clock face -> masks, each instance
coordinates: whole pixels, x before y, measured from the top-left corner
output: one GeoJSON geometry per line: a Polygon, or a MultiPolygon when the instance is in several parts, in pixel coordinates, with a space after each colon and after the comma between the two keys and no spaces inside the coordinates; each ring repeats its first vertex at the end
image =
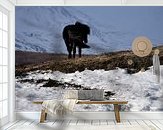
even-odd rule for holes
{"type": "Polygon", "coordinates": [[[144,57],[150,54],[152,50],[152,44],[150,40],[148,38],[144,37],[138,37],[134,39],[132,46],[132,50],[134,54],[140,57],[144,57]]]}
{"type": "Polygon", "coordinates": [[[141,41],[137,43],[137,48],[141,51],[145,51],[147,48],[147,42],[143,41],[141,41]]]}

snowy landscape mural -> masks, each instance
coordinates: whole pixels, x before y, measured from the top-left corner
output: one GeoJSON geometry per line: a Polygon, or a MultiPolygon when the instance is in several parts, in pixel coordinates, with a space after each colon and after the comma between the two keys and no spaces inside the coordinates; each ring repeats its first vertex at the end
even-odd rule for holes
{"type": "MultiPolygon", "coordinates": [[[[113,7],[101,6],[91,7],[83,7],[45,6],[37,6],[28,7],[24,6],[22,7],[16,7],[16,36],[15,41],[16,55],[15,59],[16,69],[15,73],[16,79],[16,111],[40,111],[41,106],[32,104],[32,102],[38,100],[57,99],[61,99],[66,91],[67,90],[80,90],[105,89],[105,99],[114,99],[127,100],[129,104],[122,106],[122,111],[163,111],[163,39],[163,31],[162,27],[163,19],[163,7],[113,7]],[[90,35],[88,35],[88,44],[91,48],[83,48],[81,58],[78,57],[78,50],[77,53],[76,58],[69,59],[67,49],[62,34],[64,27],[68,25],[75,24],[77,21],[87,25],[90,27],[90,35]],[[139,57],[134,54],[131,49],[133,40],[139,36],[144,36],[149,38],[153,45],[152,53],[145,57],[139,57]],[[160,82],[157,82],[156,77],[153,73],[153,63],[152,59],[155,49],[159,49],[160,53],[159,54],[161,75],[160,82]],[[133,61],[130,65],[129,61],[133,61]]],[[[74,110],[77,111],[108,111],[113,110],[112,105],[77,105],[76,103],[74,110]]]]}

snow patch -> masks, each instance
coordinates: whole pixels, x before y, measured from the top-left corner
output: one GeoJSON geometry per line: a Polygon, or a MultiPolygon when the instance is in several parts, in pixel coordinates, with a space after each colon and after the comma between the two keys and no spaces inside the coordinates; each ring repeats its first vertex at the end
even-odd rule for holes
{"type": "MultiPolygon", "coordinates": [[[[163,103],[162,105],[163,97],[163,81],[161,77],[161,84],[158,84],[155,77],[152,73],[152,66],[150,69],[144,72],[140,72],[133,74],[127,74],[126,70],[118,68],[114,70],[104,71],[106,70],[85,70],[81,72],[77,71],[74,73],[64,73],[57,71],[50,71],[52,70],[44,71],[40,70],[26,73],[29,75],[22,77],[16,77],[16,105],[18,111],[33,111],[40,110],[40,106],[32,104],[32,101],[36,100],[57,99],[61,97],[61,94],[64,94],[64,90],[61,90],[61,88],[51,87],[41,87],[44,83],[39,83],[21,82],[19,81],[26,79],[31,79],[36,80],[43,79],[48,80],[49,78],[63,83],[65,82],[80,85],[93,89],[93,88],[109,90],[115,93],[114,97],[125,100],[129,101],[127,105],[122,106],[122,110],[127,111],[158,111],[163,110],[163,103]]],[[[77,111],[106,111],[114,109],[111,105],[76,105],[74,109],[77,111]]],[[[161,66],[161,72],[163,72],[163,66],[161,66]]]]}

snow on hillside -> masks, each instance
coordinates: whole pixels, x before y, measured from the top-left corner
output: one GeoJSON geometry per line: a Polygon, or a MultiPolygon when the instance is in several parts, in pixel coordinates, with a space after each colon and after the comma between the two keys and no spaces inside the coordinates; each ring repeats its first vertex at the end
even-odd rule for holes
{"type": "Polygon", "coordinates": [[[64,53],[67,53],[66,48],[64,42],[62,38],[62,31],[63,29],[66,25],[76,23],[74,22],[79,21],[89,25],[91,28],[91,34],[89,37],[89,43],[88,43],[91,47],[91,49],[85,49],[84,52],[87,53],[98,53],[112,51],[114,50],[129,49],[131,48],[131,44],[127,39],[130,35],[130,33],[126,32],[122,32],[115,27],[111,26],[113,25],[107,26],[101,25],[97,23],[94,19],[73,7],[16,7],[16,50],[28,51],[41,52],[64,53]]]}
{"type": "MultiPolygon", "coordinates": [[[[61,93],[63,93],[66,91],[60,91],[60,88],[54,87],[40,87],[43,83],[21,82],[21,80],[25,80],[29,81],[32,80],[36,80],[51,79],[59,81],[63,83],[67,82],[68,83],[81,85],[86,87],[91,88],[103,89],[111,91],[115,93],[114,98],[125,100],[129,101],[127,105],[122,107],[123,110],[128,111],[158,111],[163,110],[163,104],[162,106],[163,96],[163,82],[162,78],[160,84],[157,83],[155,77],[152,73],[152,66],[151,69],[144,72],[140,72],[131,75],[126,73],[126,70],[118,68],[114,70],[107,71],[101,70],[93,70],[95,71],[87,70],[80,72],[76,71],[75,73],[70,73],[66,74],[58,71],[42,71],[40,70],[26,73],[30,75],[23,77],[16,77],[16,107],[18,111],[35,111],[40,109],[37,105],[33,105],[32,102],[34,100],[43,100],[48,99],[61,98],[61,93]]],[[[76,105],[74,109],[77,111],[105,111],[114,109],[110,106],[102,105],[76,105]]],[[[163,77],[163,66],[161,66],[162,74],[163,77]]]]}

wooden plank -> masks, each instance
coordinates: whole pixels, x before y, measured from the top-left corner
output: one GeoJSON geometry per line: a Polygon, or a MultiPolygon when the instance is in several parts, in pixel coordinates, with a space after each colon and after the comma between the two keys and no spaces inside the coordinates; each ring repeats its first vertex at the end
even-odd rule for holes
{"type": "Polygon", "coordinates": [[[92,120],[92,125],[100,125],[100,124],[99,120],[92,120]]]}
{"type": "Polygon", "coordinates": [[[70,120],[69,125],[77,125],[77,120],[70,120]]]}
{"type": "Polygon", "coordinates": [[[148,121],[148,120],[136,120],[138,122],[139,125],[148,126],[150,129],[152,127],[156,128],[156,130],[161,130],[155,126],[154,123],[152,123],[150,120],[148,121]],[[148,125],[149,122],[150,121],[151,123],[150,124],[152,125],[148,125]],[[152,123],[152,124],[151,123],[152,123]]]}
{"type": "Polygon", "coordinates": [[[145,122],[142,120],[136,120],[139,125],[142,125],[147,126],[145,122]]]}
{"type": "Polygon", "coordinates": [[[58,121],[57,119],[53,125],[58,125],[56,126],[62,125],[62,124],[64,120],[59,119],[58,121]]]}
{"type": "Polygon", "coordinates": [[[91,120],[85,120],[85,125],[91,125],[91,120]]]}
{"type": "Polygon", "coordinates": [[[77,122],[77,125],[85,125],[85,120],[81,119],[80,118],[77,122]]]}
{"type": "Polygon", "coordinates": [[[44,109],[41,110],[40,123],[44,123],[46,117],[46,113],[44,109]]]}
{"type": "Polygon", "coordinates": [[[46,124],[49,126],[52,126],[54,122],[50,121],[50,123],[48,120],[46,124]]]}
{"type": "Polygon", "coordinates": [[[114,120],[106,120],[108,125],[115,125],[116,124],[114,120]]]}
{"type": "Polygon", "coordinates": [[[54,122],[50,121],[48,121],[44,123],[38,123],[39,126],[52,126],[54,122]]]}
{"type": "Polygon", "coordinates": [[[125,125],[121,122],[119,123],[115,121],[115,125],[125,125]]]}
{"type": "Polygon", "coordinates": [[[42,101],[34,101],[31,103],[36,104],[42,104],[44,102],[42,101]]]}
{"type": "Polygon", "coordinates": [[[115,104],[114,105],[114,110],[115,116],[117,123],[120,123],[120,116],[119,109],[119,105],[115,104]]]}
{"type": "Polygon", "coordinates": [[[27,120],[21,120],[15,124],[14,127],[16,126],[20,126],[24,124],[27,120]]]}
{"type": "Polygon", "coordinates": [[[160,130],[162,130],[163,126],[159,121],[155,120],[150,120],[154,125],[154,126],[160,130]]]}
{"type": "Polygon", "coordinates": [[[67,120],[63,120],[62,125],[65,126],[69,125],[70,121],[71,120],[65,119],[67,120]]]}
{"type": "Polygon", "coordinates": [[[130,125],[132,124],[128,121],[130,120],[123,120],[120,122],[124,125],[130,125]]]}
{"type": "Polygon", "coordinates": [[[98,101],[91,101],[85,100],[87,101],[81,100],[76,103],[78,104],[126,104],[129,102],[127,101],[118,101],[112,100],[98,101]]]}
{"type": "Polygon", "coordinates": [[[9,128],[7,129],[16,128],[22,125],[27,121],[25,120],[20,120],[20,121],[16,123],[12,126],[9,128]]]}
{"type": "Polygon", "coordinates": [[[17,123],[21,121],[19,120],[15,120],[14,122],[10,122],[4,126],[2,127],[0,127],[0,130],[7,130],[13,126],[17,123]]]}
{"type": "Polygon", "coordinates": [[[37,125],[39,124],[39,120],[35,120],[32,122],[31,123],[30,125],[32,126],[37,125]]]}
{"type": "Polygon", "coordinates": [[[28,124],[31,125],[36,121],[34,120],[30,122],[32,123],[28,124]]]}
{"type": "Polygon", "coordinates": [[[149,120],[143,120],[147,126],[151,127],[151,126],[156,128],[154,124],[149,120]]]}
{"type": "Polygon", "coordinates": [[[129,120],[129,123],[132,125],[139,125],[137,121],[135,120],[129,120]]]}
{"type": "MultiPolygon", "coordinates": [[[[98,101],[82,100],[81,100],[76,103],[78,104],[126,104],[129,102],[127,101],[120,101],[112,100],[98,101]]],[[[44,102],[42,101],[34,101],[31,103],[36,104],[41,104],[44,102]]]]}
{"type": "Polygon", "coordinates": [[[100,123],[100,125],[108,125],[107,120],[103,119],[99,121],[100,123]]]}
{"type": "Polygon", "coordinates": [[[163,124],[163,120],[157,120],[162,124],[163,124]]]}
{"type": "Polygon", "coordinates": [[[23,125],[27,126],[31,124],[33,121],[34,120],[27,120],[23,125]]]}
{"type": "Polygon", "coordinates": [[[54,120],[52,125],[55,125],[55,123],[57,120],[58,119],[54,120]]]}
{"type": "Polygon", "coordinates": [[[57,119],[56,118],[53,122],[52,127],[54,124],[54,127],[57,123],[57,119]]]}
{"type": "Polygon", "coordinates": [[[45,121],[47,118],[47,112],[45,112],[45,121]]]}

